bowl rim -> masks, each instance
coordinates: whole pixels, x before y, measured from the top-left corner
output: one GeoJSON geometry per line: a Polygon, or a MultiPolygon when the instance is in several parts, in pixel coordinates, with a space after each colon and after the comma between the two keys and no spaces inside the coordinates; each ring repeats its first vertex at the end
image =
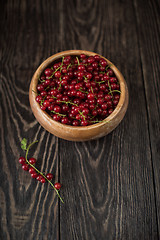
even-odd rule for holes
{"type": "Polygon", "coordinates": [[[31,80],[29,92],[30,106],[31,104],[31,97],[34,102],[34,103],[37,108],[39,112],[40,110],[43,119],[47,119],[49,121],[53,121],[53,123],[62,128],[62,127],[66,129],[85,130],[93,129],[99,127],[103,126],[107,123],[112,121],[116,117],[123,107],[125,100],[125,96],[126,92],[128,93],[127,85],[123,76],[116,66],[113,63],[103,56],[97,53],[89,51],[83,50],[65,50],[67,51],[62,51],[52,55],[43,61],[39,66],[35,72],[31,80]],[[61,122],[56,121],[46,112],[42,110],[41,109],[39,103],[37,103],[35,99],[37,95],[37,91],[36,87],[38,82],[39,77],[46,67],[48,66],[56,60],[64,56],[71,55],[81,55],[79,54],[84,54],[88,56],[91,56],[98,55],[102,58],[106,60],[111,66],[110,67],[113,71],[116,76],[117,77],[120,84],[120,92],[121,90],[120,98],[118,104],[114,110],[109,116],[102,120],[102,122],[95,123],[91,125],[85,126],[75,126],[59,123],[61,122]]]}

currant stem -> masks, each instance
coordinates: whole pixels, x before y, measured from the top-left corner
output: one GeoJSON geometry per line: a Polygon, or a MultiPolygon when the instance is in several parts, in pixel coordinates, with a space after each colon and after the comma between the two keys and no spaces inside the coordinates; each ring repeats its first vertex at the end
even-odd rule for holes
{"type": "Polygon", "coordinates": [[[60,67],[60,72],[61,72],[63,64],[64,58],[63,56],[62,58],[62,63],[60,67]]]}
{"type": "Polygon", "coordinates": [[[40,105],[42,106],[45,100],[46,96],[41,100],[40,105]]]}
{"type": "Polygon", "coordinates": [[[61,66],[57,68],[52,74],[49,78],[49,79],[53,77],[56,72],[61,68],[61,66]]]}
{"type": "MultiPolygon", "coordinates": [[[[28,162],[27,158],[30,147],[34,144],[38,142],[38,140],[35,141],[29,144],[26,150],[26,154],[25,157],[28,162]]],[[[30,164],[30,163],[29,162],[29,164],[30,164]]]]}
{"type": "Polygon", "coordinates": [[[78,57],[76,57],[78,64],[79,66],[80,64],[78,57]]]}
{"type": "Polygon", "coordinates": [[[70,63],[67,67],[67,72],[69,68],[72,64],[70,63]]]}
{"type": "Polygon", "coordinates": [[[38,142],[38,140],[35,141],[28,145],[28,146],[26,150],[25,158],[27,163],[33,168],[37,171],[35,172],[37,172],[47,180],[56,192],[62,203],[64,203],[64,202],[59,193],[57,189],[56,189],[51,181],[47,179],[48,178],[33,165],[29,162],[27,158],[28,156],[29,149],[30,149],[32,145],[38,142]]]}
{"type": "Polygon", "coordinates": [[[116,92],[121,93],[121,91],[117,90],[112,90],[107,94],[112,94],[112,92],[116,92]]]}
{"type": "Polygon", "coordinates": [[[106,82],[104,81],[98,82],[94,81],[99,84],[106,82]]]}
{"type": "Polygon", "coordinates": [[[41,80],[39,76],[38,80],[42,83],[46,81],[45,80],[41,80]]]}
{"type": "Polygon", "coordinates": [[[63,117],[67,116],[65,114],[61,114],[56,112],[52,110],[51,112],[63,117]]]}
{"type": "Polygon", "coordinates": [[[109,90],[112,96],[113,96],[112,90],[111,87],[109,80],[108,79],[108,84],[109,90]]]}
{"type": "Polygon", "coordinates": [[[60,100],[59,102],[61,102],[67,104],[72,104],[70,105],[78,106],[78,105],[69,101],[64,101],[60,100]]]}
{"type": "Polygon", "coordinates": [[[113,65],[111,64],[109,65],[105,68],[106,72],[108,68],[111,68],[109,67],[113,65]]]}
{"type": "MultiPolygon", "coordinates": [[[[60,78],[60,82],[58,90],[58,92],[61,88],[61,84],[62,78],[60,76],[59,80],[60,78]]],[[[61,71],[61,70],[60,69],[60,71],[61,71]]]]}
{"type": "Polygon", "coordinates": [[[32,91],[38,95],[41,95],[36,92],[36,91],[32,90],[32,91]]]}
{"type": "Polygon", "coordinates": [[[84,76],[86,75],[83,75],[84,79],[88,82],[88,78],[86,77],[84,76]]]}
{"type": "Polygon", "coordinates": [[[88,92],[86,91],[81,90],[81,88],[79,88],[79,90],[80,92],[88,94],[88,92]]]}
{"type": "Polygon", "coordinates": [[[79,113],[83,118],[85,121],[85,117],[81,111],[79,111],[79,113]]]}

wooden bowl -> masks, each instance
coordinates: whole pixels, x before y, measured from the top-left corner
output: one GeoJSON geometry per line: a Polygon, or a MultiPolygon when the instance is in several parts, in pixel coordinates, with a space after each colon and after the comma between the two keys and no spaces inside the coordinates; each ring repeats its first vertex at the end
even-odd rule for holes
{"type": "Polygon", "coordinates": [[[69,51],[64,51],[53,55],[44,61],[38,68],[34,74],[30,84],[29,95],[30,104],[34,115],[38,122],[48,131],[54,135],[61,138],[72,141],[84,141],[96,139],[106,135],[116,128],[123,118],[126,112],[128,105],[128,89],[125,81],[122,75],[118,69],[107,59],[102,56],[99,56],[107,60],[108,63],[111,64],[111,68],[115,74],[119,81],[120,85],[120,89],[121,93],[119,102],[117,106],[111,114],[101,122],[92,125],[86,126],[72,126],[63,124],[52,119],[49,114],[44,111],[40,109],[40,105],[35,101],[37,89],[36,88],[38,81],[39,76],[41,75],[45,68],[52,64],[56,60],[64,56],[71,55],[79,55],[83,53],[88,56],[93,56],[97,54],[93,52],[80,50],[67,50],[69,51]]]}

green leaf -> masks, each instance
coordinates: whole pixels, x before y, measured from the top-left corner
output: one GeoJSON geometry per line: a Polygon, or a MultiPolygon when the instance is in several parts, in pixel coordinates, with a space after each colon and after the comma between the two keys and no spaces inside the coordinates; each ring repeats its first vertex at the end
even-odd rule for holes
{"type": "Polygon", "coordinates": [[[24,150],[28,149],[27,148],[27,139],[25,138],[23,138],[21,142],[21,148],[24,150]]]}

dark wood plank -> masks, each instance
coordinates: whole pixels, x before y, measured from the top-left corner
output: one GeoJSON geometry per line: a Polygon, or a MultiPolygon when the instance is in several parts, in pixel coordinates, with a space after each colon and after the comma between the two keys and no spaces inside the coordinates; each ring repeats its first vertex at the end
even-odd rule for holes
{"type": "Polygon", "coordinates": [[[56,41],[51,37],[52,33],[49,29],[49,24],[53,24],[52,27],[56,31],[59,27],[58,22],[59,16],[55,12],[58,8],[55,1],[55,9],[52,3],[52,8],[43,1],[36,1],[32,3],[28,1],[6,1],[1,9],[1,30],[3,30],[1,41],[2,56],[1,61],[3,67],[1,75],[1,110],[0,114],[1,122],[1,145],[2,155],[0,159],[1,170],[0,193],[0,239],[59,239],[59,219],[58,215],[59,209],[57,196],[46,183],[43,185],[31,179],[28,172],[22,171],[18,161],[19,156],[23,154],[20,148],[20,140],[24,137],[30,140],[39,139],[39,144],[33,148],[32,153],[38,160],[38,166],[42,171],[54,173],[54,181],[58,180],[58,173],[59,169],[58,165],[58,148],[59,146],[58,139],[48,133],[38,124],[33,115],[29,106],[28,91],[31,77],[40,62],[53,52],[58,50],[59,44],[56,49],[56,41]],[[50,18],[54,14],[54,21],[50,18]]]}
{"type": "Polygon", "coordinates": [[[159,69],[160,63],[160,19],[159,15],[160,11],[160,1],[148,1],[148,4],[143,5],[143,1],[134,1],[135,10],[137,18],[138,33],[140,50],[144,82],[144,86],[146,94],[146,98],[148,118],[149,121],[148,124],[150,135],[152,160],[153,168],[155,193],[156,195],[155,202],[157,209],[157,214],[159,234],[160,239],[160,198],[159,200],[160,192],[160,166],[159,162],[160,156],[160,99],[160,83],[159,79],[160,75],[160,67],[159,69]],[[145,18],[145,24],[143,23],[145,18]]]}
{"type": "Polygon", "coordinates": [[[64,3],[63,7],[64,15],[64,29],[68,29],[65,37],[66,47],[68,42],[73,48],[88,49],[102,54],[115,62],[126,78],[129,87],[130,97],[130,101],[128,111],[126,117],[120,125],[114,132],[99,140],[83,143],[74,143],[61,140],[60,143],[61,181],[64,186],[64,190],[65,205],[61,206],[60,225],[62,239],[158,239],[156,212],[150,144],[144,87],[143,89],[143,75],[140,67],[141,63],[138,41],[136,24],[135,9],[131,2],[127,1],[88,1],[84,3],[77,1],[70,1],[70,6],[64,3]],[[70,35],[72,37],[69,42],[70,35]]]}
{"type": "Polygon", "coordinates": [[[1,61],[0,68],[1,72],[0,79],[0,121],[1,125],[0,162],[0,239],[64,239],[146,239],[158,239],[159,207],[159,167],[158,163],[159,155],[159,84],[157,80],[159,75],[159,65],[158,58],[159,48],[158,27],[159,21],[158,17],[159,9],[158,1],[132,1],[103,0],[75,1],[49,1],[13,1],[1,1],[0,12],[0,25],[1,33],[0,42],[1,50],[0,55],[1,61]],[[97,52],[107,57],[117,65],[124,75],[129,86],[130,100],[128,111],[124,120],[114,132],[99,140],[82,143],[77,143],[60,140],[46,132],[37,122],[31,112],[28,99],[28,91],[30,80],[35,70],[40,63],[51,54],[65,49],[84,49],[97,52]],[[60,180],[64,186],[61,192],[65,200],[65,204],[58,204],[58,198],[48,185],[42,185],[31,179],[28,173],[22,171],[18,163],[18,157],[24,153],[20,148],[20,140],[24,137],[31,140],[39,139],[39,144],[33,148],[31,152],[38,160],[38,165],[42,171],[55,173],[54,181],[60,180]]]}

